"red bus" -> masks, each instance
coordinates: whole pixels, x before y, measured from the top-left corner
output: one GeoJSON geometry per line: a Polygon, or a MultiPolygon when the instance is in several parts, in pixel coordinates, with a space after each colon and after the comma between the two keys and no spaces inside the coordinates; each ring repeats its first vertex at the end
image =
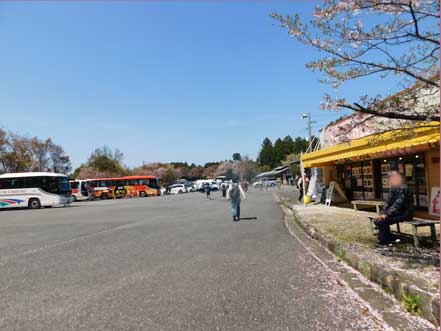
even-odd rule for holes
{"type": "Polygon", "coordinates": [[[89,179],[87,180],[93,188],[93,192],[94,198],[104,199],[130,197],[138,197],[159,196],[160,192],[159,179],[154,176],[123,176],[125,177],[103,178],[89,179]]]}
{"type": "Polygon", "coordinates": [[[159,179],[154,176],[126,176],[121,178],[125,181],[126,188],[131,192],[127,192],[132,196],[138,196],[142,197],[151,196],[160,196],[160,190],[159,179]]]}

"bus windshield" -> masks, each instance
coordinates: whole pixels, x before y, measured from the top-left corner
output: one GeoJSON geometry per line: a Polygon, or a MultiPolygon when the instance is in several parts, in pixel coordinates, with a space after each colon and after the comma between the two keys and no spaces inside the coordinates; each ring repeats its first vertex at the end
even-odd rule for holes
{"type": "Polygon", "coordinates": [[[70,194],[71,192],[71,188],[67,177],[53,177],[47,176],[49,177],[41,177],[41,189],[49,193],[62,194],[70,194]]]}
{"type": "Polygon", "coordinates": [[[56,193],[63,194],[70,194],[71,192],[71,188],[67,177],[57,177],[58,185],[57,184],[58,192],[56,193]]]}

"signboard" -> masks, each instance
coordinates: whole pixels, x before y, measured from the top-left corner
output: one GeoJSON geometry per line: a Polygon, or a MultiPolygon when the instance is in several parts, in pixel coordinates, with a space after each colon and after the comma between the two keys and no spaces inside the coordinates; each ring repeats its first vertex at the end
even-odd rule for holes
{"type": "Polygon", "coordinates": [[[334,201],[334,190],[337,194],[337,196],[338,196],[346,202],[350,202],[349,201],[344,192],[337,182],[331,181],[329,184],[329,186],[326,192],[326,199],[325,204],[326,206],[330,206],[332,202],[333,199],[334,201]]]}
{"type": "Polygon", "coordinates": [[[327,191],[326,192],[326,199],[325,204],[326,206],[330,206],[332,201],[334,188],[335,182],[333,181],[331,181],[329,185],[329,187],[327,191]]]}
{"type": "Polygon", "coordinates": [[[349,202],[349,201],[345,193],[338,183],[336,181],[334,184],[335,190],[338,194],[344,201],[349,202]]]}
{"type": "Polygon", "coordinates": [[[430,200],[429,210],[429,214],[435,216],[440,216],[440,187],[433,187],[431,191],[430,200]]]}

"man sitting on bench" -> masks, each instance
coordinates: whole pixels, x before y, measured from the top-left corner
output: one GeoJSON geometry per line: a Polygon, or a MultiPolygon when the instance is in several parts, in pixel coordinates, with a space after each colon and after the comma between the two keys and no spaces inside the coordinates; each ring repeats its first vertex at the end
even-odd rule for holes
{"type": "Polygon", "coordinates": [[[388,183],[389,181],[390,190],[389,195],[382,210],[380,215],[376,218],[374,222],[379,231],[379,245],[392,245],[392,243],[399,243],[400,241],[390,232],[390,225],[405,221],[410,221],[413,217],[413,198],[409,189],[403,185],[404,180],[401,174],[395,170],[389,173],[388,183]]]}

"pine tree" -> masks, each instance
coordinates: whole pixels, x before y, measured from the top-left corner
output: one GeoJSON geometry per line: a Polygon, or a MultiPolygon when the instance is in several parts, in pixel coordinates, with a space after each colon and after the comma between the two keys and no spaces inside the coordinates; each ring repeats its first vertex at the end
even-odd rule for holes
{"type": "Polygon", "coordinates": [[[262,167],[266,166],[267,167],[272,168],[274,163],[273,145],[270,139],[266,137],[263,141],[259,155],[258,159],[259,163],[262,167]]]}
{"type": "Polygon", "coordinates": [[[305,152],[307,150],[309,142],[308,144],[308,142],[305,138],[297,137],[294,142],[293,151],[293,153],[298,154],[301,152],[305,152]]]}
{"type": "Polygon", "coordinates": [[[273,148],[273,166],[279,166],[284,158],[284,145],[283,141],[279,138],[275,141],[273,148]]]}
{"type": "Polygon", "coordinates": [[[283,158],[284,160],[286,156],[294,152],[294,142],[291,136],[287,135],[283,140],[283,148],[282,153],[284,157],[283,158]]]}

